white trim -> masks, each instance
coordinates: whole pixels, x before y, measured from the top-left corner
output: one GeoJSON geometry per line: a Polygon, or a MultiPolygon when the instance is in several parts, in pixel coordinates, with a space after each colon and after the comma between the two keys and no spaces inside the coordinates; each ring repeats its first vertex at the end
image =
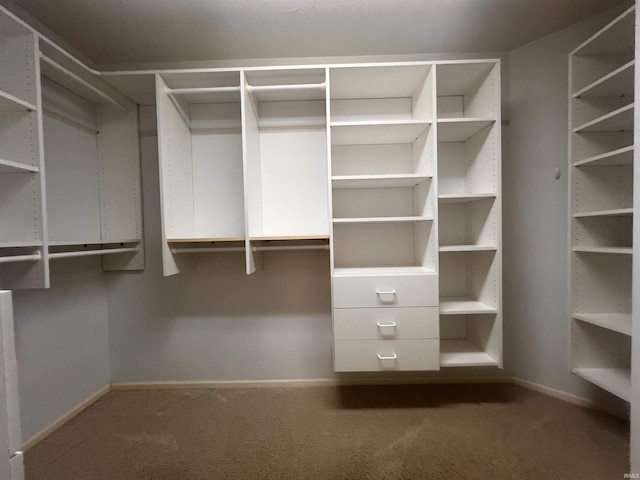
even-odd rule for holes
{"type": "Polygon", "coordinates": [[[56,419],[48,426],[24,442],[21,448],[21,451],[25,452],[39,442],[48,436],[64,424],[76,416],[111,391],[111,386],[107,385],[56,419]]]}

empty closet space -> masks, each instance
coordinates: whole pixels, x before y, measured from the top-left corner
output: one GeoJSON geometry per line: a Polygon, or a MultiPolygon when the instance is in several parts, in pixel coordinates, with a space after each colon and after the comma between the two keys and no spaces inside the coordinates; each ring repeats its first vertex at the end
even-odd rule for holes
{"type": "Polygon", "coordinates": [[[634,80],[635,8],[631,7],[570,53],[570,131],[569,135],[570,209],[570,270],[571,294],[570,317],[571,340],[570,363],[573,372],[616,395],[628,401],[631,395],[630,369],[631,361],[631,317],[634,203],[634,80]]]}
{"type": "Polygon", "coordinates": [[[439,256],[441,352],[441,366],[501,365],[501,279],[500,124],[500,88],[499,65],[487,62],[471,62],[462,64],[443,63],[436,66],[438,162],[439,256]]]}
{"type": "Polygon", "coordinates": [[[341,269],[379,268],[392,274],[397,267],[408,273],[408,268],[415,268],[417,272],[437,272],[437,263],[434,221],[436,217],[434,177],[435,143],[432,126],[435,106],[433,67],[422,65],[339,67],[330,69],[331,154],[334,250],[336,274],[349,272],[341,269]]]}

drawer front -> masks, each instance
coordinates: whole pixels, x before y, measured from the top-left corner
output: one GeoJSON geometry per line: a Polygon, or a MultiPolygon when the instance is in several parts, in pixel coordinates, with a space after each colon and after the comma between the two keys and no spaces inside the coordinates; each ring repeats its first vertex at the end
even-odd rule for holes
{"type": "Polygon", "coordinates": [[[336,276],[333,280],[334,308],[384,307],[400,306],[404,307],[419,306],[438,306],[438,276],[433,274],[419,275],[336,276]]]}
{"type": "Polygon", "coordinates": [[[439,314],[438,307],[407,307],[405,308],[370,308],[334,309],[333,313],[334,329],[334,336],[336,340],[356,340],[363,339],[374,340],[439,338],[439,314]]]}
{"type": "Polygon", "coordinates": [[[334,345],[334,371],[339,372],[390,371],[410,371],[439,370],[439,339],[416,339],[414,340],[346,340],[336,341],[334,345]]]}

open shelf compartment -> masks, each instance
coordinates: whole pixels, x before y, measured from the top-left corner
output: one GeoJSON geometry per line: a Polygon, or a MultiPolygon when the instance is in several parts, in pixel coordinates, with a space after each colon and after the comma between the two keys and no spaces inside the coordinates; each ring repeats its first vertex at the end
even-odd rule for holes
{"type": "Polygon", "coordinates": [[[440,367],[492,366],[500,366],[501,362],[500,353],[501,336],[499,319],[497,314],[461,315],[448,315],[440,317],[440,367]]]}

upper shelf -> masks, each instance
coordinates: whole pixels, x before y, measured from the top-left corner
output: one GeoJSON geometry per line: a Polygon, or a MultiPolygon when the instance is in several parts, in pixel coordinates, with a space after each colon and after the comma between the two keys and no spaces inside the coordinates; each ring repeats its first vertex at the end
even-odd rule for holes
{"type": "Polygon", "coordinates": [[[496,193],[482,193],[468,194],[462,193],[464,194],[440,194],[438,197],[439,203],[444,204],[469,203],[477,201],[489,199],[496,198],[496,193]]]}
{"type": "Polygon", "coordinates": [[[406,144],[414,141],[429,127],[431,123],[427,121],[415,120],[403,120],[399,121],[394,121],[380,122],[376,121],[368,122],[331,122],[331,131],[332,145],[353,145],[376,144],[406,144]]]}
{"type": "Polygon", "coordinates": [[[626,166],[633,165],[634,151],[634,145],[625,147],[587,158],[574,163],[574,167],[585,167],[608,166],[626,166]]]}
{"type": "Polygon", "coordinates": [[[425,82],[431,67],[427,65],[414,65],[374,66],[360,66],[332,67],[330,71],[331,87],[331,99],[365,99],[388,98],[407,98],[414,97],[425,82]]]}
{"type": "Polygon", "coordinates": [[[432,178],[430,175],[418,174],[388,174],[384,175],[361,175],[333,176],[332,181],[333,189],[380,188],[412,187],[432,178]]]}
{"type": "Polygon", "coordinates": [[[594,217],[609,216],[629,216],[633,215],[633,208],[618,208],[620,209],[605,210],[591,211],[574,213],[573,216],[575,218],[594,217]]]}
{"type": "Polygon", "coordinates": [[[186,88],[178,88],[170,89],[169,92],[173,96],[184,99],[189,104],[229,103],[240,102],[240,86],[229,86],[227,87],[208,87],[186,88]]]}
{"type": "Polygon", "coordinates": [[[591,132],[610,132],[633,131],[634,111],[634,104],[629,104],[581,125],[574,129],[574,133],[591,132]]]}
{"type": "Polygon", "coordinates": [[[488,76],[492,69],[496,66],[496,62],[485,62],[470,61],[468,62],[462,62],[437,64],[437,96],[449,96],[462,95],[473,90],[488,76]]]}
{"type": "Polygon", "coordinates": [[[36,106],[4,91],[0,90],[0,111],[3,112],[26,111],[32,110],[36,110],[36,106]]]}
{"type": "Polygon", "coordinates": [[[247,88],[257,102],[280,101],[322,100],[326,99],[326,84],[322,82],[315,84],[296,84],[274,85],[248,85],[247,88]]]}
{"type": "Polygon", "coordinates": [[[572,52],[572,55],[586,56],[589,55],[619,55],[633,53],[635,34],[635,7],[631,7],[583,43],[572,52]]]}
{"type": "Polygon", "coordinates": [[[495,122],[495,119],[473,118],[448,118],[448,119],[438,119],[438,142],[460,142],[465,141],[478,133],[495,122]]]}
{"type": "Polygon", "coordinates": [[[634,87],[634,74],[635,60],[633,60],[607,74],[573,94],[573,98],[590,97],[604,97],[625,96],[633,93],[634,87]]]}

